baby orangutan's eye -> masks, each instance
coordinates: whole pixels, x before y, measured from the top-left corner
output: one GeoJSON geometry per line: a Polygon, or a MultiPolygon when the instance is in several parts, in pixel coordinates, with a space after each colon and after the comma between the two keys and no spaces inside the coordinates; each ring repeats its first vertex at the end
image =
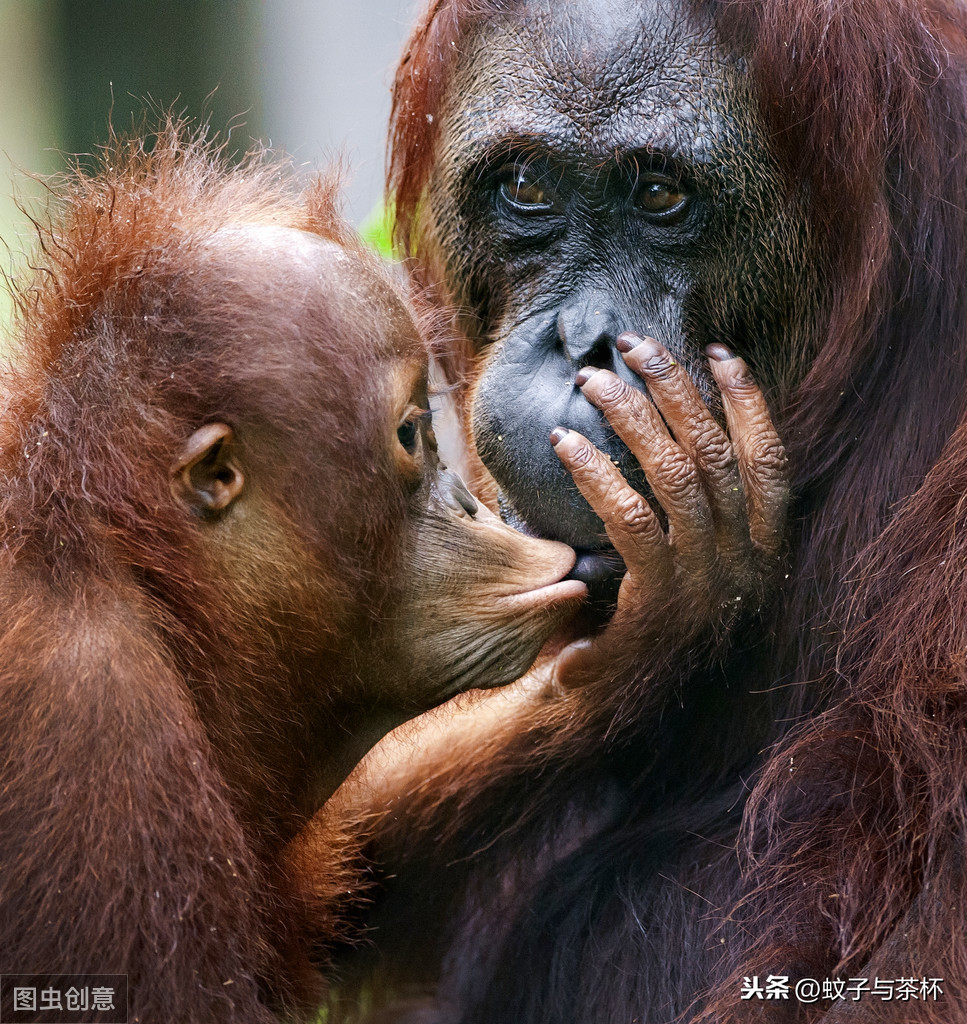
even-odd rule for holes
{"type": "Polygon", "coordinates": [[[397,437],[400,444],[408,454],[414,455],[419,445],[421,433],[420,429],[421,423],[425,421],[429,423],[431,413],[429,409],[423,409],[415,407],[411,407],[397,429],[397,437]]]}

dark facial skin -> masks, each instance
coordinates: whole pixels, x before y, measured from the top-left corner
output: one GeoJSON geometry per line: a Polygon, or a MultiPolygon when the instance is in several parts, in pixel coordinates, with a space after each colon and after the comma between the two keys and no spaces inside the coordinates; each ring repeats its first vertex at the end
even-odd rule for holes
{"type": "MultiPolygon", "coordinates": [[[[704,349],[714,343],[745,358],[761,388],[776,401],[795,380],[815,339],[797,333],[812,317],[788,318],[788,311],[818,302],[808,278],[808,248],[796,199],[786,194],[780,174],[763,146],[743,68],[718,50],[710,29],[669,15],[660,4],[589,2],[572,4],[532,3],[511,28],[495,20],[473,41],[451,89],[429,201],[431,252],[457,304],[474,312],[463,324],[487,360],[473,399],[472,424],[477,451],[499,488],[500,507],[508,521],[582,549],[579,569],[592,584],[621,571],[602,523],[602,509],[590,505],[546,440],[556,426],[579,432],[613,462],[636,491],[649,497],[664,526],[675,510],[660,506],[635,454],[574,378],[583,367],[605,368],[637,392],[645,390],[639,367],[631,368],[615,346],[623,330],[654,337],[666,348],[666,363],[691,377],[700,400],[722,424],[723,406],[704,349]]],[[[672,435],[679,442],[704,427],[688,413],[673,423],[661,408],[672,435]]],[[[712,514],[742,530],[745,507],[722,504],[712,514]]],[[[718,482],[702,478],[704,491],[713,491],[718,482]]]]}

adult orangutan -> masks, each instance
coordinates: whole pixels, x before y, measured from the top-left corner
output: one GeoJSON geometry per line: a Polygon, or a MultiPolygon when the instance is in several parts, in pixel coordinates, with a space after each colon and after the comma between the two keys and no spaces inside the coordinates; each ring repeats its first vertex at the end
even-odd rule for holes
{"type": "Polygon", "coordinates": [[[668,0],[435,0],[422,15],[397,72],[390,169],[401,243],[415,253],[415,276],[434,302],[456,306],[457,342],[441,355],[463,419],[473,482],[515,524],[579,548],[577,571],[605,607],[621,580],[614,617],[567,648],[507,714],[480,708],[444,721],[410,782],[401,770],[393,809],[377,821],[372,851],[387,877],[372,919],[373,950],[346,967],[346,992],[362,988],[389,1020],[471,1024],[784,1020],[967,1020],[967,742],[963,554],[965,442],[955,433],[967,393],[967,12],[950,0],[668,0]],[[760,409],[749,432],[721,431],[741,397],[755,403],[754,377],[767,397],[789,464],[760,409]]]}
{"type": "Polygon", "coordinates": [[[293,1021],[322,997],[303,939],[335,913],[325,900],[353,886],[340,866],[302,893],[286,846],[373,741],[394,725],[466,687],[512,681],[584,598],[584,584],[561,580],[575,560],[567,546],[521,536],[478,507],[459,479],[439,468],[426,411],[427,351],[398,287],[339,223],[327,185],[299,194],[276,165],[254,162],[231,172],[215,150],[171,124],[146,149],[137,143],[112,145],[94,177],[78,171],[55,190],[60,218],[41,230],[36,272],[18,293],[22,347],[4,380],[0,461],[0,974],[127,975],[129,1021],[183,1023],[293,1021]]]}

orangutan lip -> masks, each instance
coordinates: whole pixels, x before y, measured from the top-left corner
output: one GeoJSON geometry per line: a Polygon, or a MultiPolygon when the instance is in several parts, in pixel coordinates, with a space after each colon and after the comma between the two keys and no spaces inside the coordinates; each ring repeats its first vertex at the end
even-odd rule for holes
{"type": "Polygon", "coordinates": [[[601,549],[576,549],[576,563],[566,578],[579,580],[587,584],[588,588],[592,591],[625,573],[625,564],[614,548],[603,548],[601,549]]]}
{"type": "Polygon", "coordinates": [[[569,573],[565,578],[553,583],[523,593],[512,595],[504,600],[519,604],[523,610],[541,607],[547,608],[568,603],[582,602],[588,597],[588,586],[569,573]]]}
{"type": "MultiPolygon", "coordinates": [[[[612,605],[616,599],[618,585],[626,570],[625,564],[614,548],[609,545],[597,548],[574,547],[576,561],[569,573],[564,577],[564,581],[577,580],[587,585],[590,603],[595,604],[612,605]]],[[[551,537],[534,530],[516,510],[503,491],[498,490],[499,513],[504,522],[526,535],[543,539],[562,540],[558,537],[551,537]]]]}

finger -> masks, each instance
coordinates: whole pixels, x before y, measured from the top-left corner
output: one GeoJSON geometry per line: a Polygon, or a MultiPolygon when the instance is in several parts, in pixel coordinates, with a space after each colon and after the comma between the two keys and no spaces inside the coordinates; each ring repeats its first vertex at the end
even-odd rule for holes
{"type": "Polygon", "coordinates": [[[746,520],[746,506],[737,459],[728,435],[712,415],[686,369],[656,340],[626,332],[617,339],[616,346],[623,354],[626,364],[645,380],[650,394],[677,442],[694,462],[711,509],[719,546],[724,550],[739,550],[748,548],[748,528],[746,520]]]}
{"type": "Polygon", "coordinates": [[[645,584],[663,582],[670,576],[672,568],[669,543],[654,512],[642,496],[629,486],[611,460],[596,448],[580,433],[559,427],[551,433],[550,438],[556,454],[570,474],[579,490],[602,521],[612,544],[632,573],[645,584]]]}
{"type": "Polygon", "coordinates": [[[754,544],[770,556],[776,555],[781,547],[789,494],[786,453],[774,425],[763,394],[755,382],[744,360],[735,356],[724,346],[715,344],[706,348],[713,375],[721,391],[728,429],[737,458],[746,500],[749,531],[754,544]]]}
{"type": "Polygon", "coordinates": [[[610,424],[638,461],[658,502],[668,517],[669,535],[683,560],[704,565],[714,556],[714,520],[694,461],[670,435],[659,412],[647,396],[609,371],[589,368],[579,371],[576,380],[584,395],[605,414],[610,424]]]}

